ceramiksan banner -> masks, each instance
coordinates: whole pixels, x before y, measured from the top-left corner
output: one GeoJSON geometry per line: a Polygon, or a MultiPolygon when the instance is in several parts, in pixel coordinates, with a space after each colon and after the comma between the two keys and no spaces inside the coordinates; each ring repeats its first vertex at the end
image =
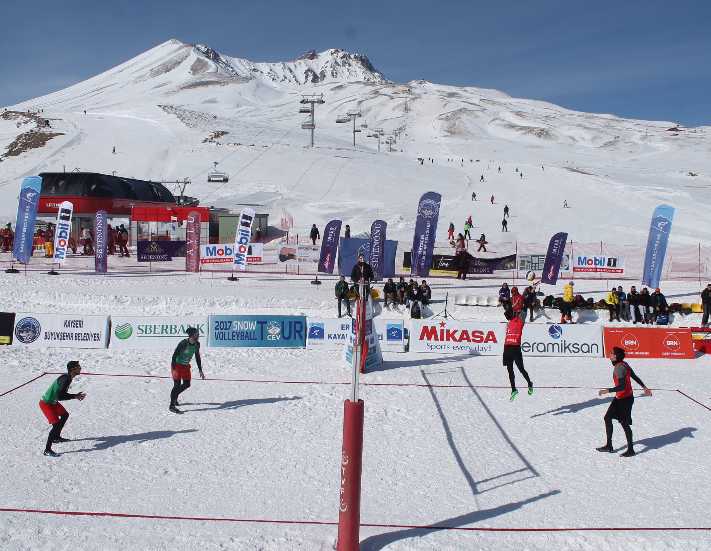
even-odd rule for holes
{"type": "Polygon", "coordinates": [[[524,327],[522,338],[521,347],[524,356],[571,357],[603,357],[602,327],[598,325],[570,324],[549,324],[527,323],[524,327]]]}
{"type": "Polygon", "coordinates": [[[176,316],[172,317],[160,316],[111,316],[111,335],[109,348],[133,349],[140,348],[154,348],[174,349],[181,340],[187,338],[187,330],[192,327],[197,328],[201,339],[207,339],[208,320],[207,316],[176,316]]]}
{"type": "Polygon", "coordinates": [[[436,233],[441,202],[441,195],[434,192],[428,192],[423,194],[418,205],[415,232],[413,238],[413,244],[411,252],[412,260],[411,274],[414,276],[427,277],[430,270],[436,237],[436,233]]]}
{"type": "Polygon", "coordinates": [[[73,348],[106,348],[107,342],[109,320],[108,316],[97,316],[62,314],[49,314],[17,313],[15,317],[14,337],[12,347],[28,347],[43,348],[50,347],[73,348]]]}
{"type": "Polygon", "coordinates": [[[104,210],[98,210],[95,215],[94,234],[95,232],[95,269],[96,273],[107,273],[108,257],[108,223],[107,212],[104,210]]]}

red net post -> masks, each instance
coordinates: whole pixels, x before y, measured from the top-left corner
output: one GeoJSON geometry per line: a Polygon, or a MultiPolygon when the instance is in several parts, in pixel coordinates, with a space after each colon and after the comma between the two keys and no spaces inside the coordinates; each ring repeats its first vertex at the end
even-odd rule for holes
{"type": "Polygon", "coordinates": [[[340,470],[340,484],[339,517],[337,551],[359,551],[360,510],[362,459],[364,415],[364,403],[361,399],[356,402],[345,400],[344,407],[343,440],[340,470]]]}

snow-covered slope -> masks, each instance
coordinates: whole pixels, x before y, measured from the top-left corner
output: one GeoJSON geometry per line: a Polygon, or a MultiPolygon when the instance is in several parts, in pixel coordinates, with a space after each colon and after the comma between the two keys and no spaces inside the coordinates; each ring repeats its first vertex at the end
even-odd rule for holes
{"type": "MultiPolygon", "coordinates": [[[[459,229],[466,215],[473,214],[476,232],[498,233],[504,204],[511,206],[510,237],[525,241],[544,241],[555,231],[565,230],[577,241],[611,240],[642,244],[652,210],[660,201],[678,207],[672,241],[692,243],[711,238],[711,226],[699,215],[711,206],[711,128],[680,129],[675,123],[628,120],[609,115],[580,113],[543,102],[512,98],[498,91],[414,81],[400,85],[386,80],[364,56],[333,49],[281,63],[257,63],[221,54],[205,46],[170,40],[104,73],[67,89],[14,106],[12,110],[42,109],[57,135],[41,147],[2,159],[0,167],[0,219],[13,220],[20,178],[43,171],[79,169],[166,180],[189,177],[192,183],[187,192],[207,204],[234,206],[258,192],[266,208],[278,217],[284,209],[293,215],[298,230],[341,216],[357,232],[366,231],[375,217],[387,220],[391,237],[410,239],[417,200],[426,190],[440,191],[444,199],[438,235],[443,236],[451,219],[459,229]],[[316,107],[316,149],[307,148],[308,135],[300,126],[307,116],[299,113],[301,94],[323,94],[325,104],[316,107]],[[351,124],[336,124],[337,116],[358,109],[366,126],[357,137],[357,149],[352,148],[351,124]],[[231,176],[228,184],[207,183],[206,176],[214,161],[231,176]],[[398,136],[393,152],[369,136],[376,128],[398,136]],[[474,191],[481,201],[470,201],[474,191]],[[565,199],[571,208],[561,208],[565,199]]],[[[33,123],[13,117],[0,118],[0,153],[33,123]]]]}

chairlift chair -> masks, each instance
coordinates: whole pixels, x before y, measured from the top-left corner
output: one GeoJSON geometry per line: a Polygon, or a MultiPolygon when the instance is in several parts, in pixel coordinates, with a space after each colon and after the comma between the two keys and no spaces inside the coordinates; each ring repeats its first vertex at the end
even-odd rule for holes
{"type": "Polygon", "coordinates": [[[305,107],[300,107],[299,112],[299,113],[303,114],[307,114],[311,112],[311,108],[309,107],[303,106],[305,107]]]}
{"type": "Polygon", "coordinates": [[[218,162],[213,162],[213,169],[208,173],[207,182],[229,182],[229,177],[227,173],[222,171],[218,171],[217,168],[218,162]]]}
{"type": "Polygon", "coordinates": [[[342,116],[338,116],[336,120],[336,123],[346,123],[351,121],[351,119],[349,116],[345,116],[341,115],[342,116]]]}

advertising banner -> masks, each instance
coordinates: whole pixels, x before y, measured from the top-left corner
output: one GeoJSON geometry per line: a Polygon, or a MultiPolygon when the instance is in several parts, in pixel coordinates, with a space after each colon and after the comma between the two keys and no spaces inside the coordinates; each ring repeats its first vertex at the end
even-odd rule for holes
{"type": "Polygon", "coordinates": [[[156,348],[174,349],[181,340],[187,338],[187,329],[191,327],[197,328],[201,339],[206,339],[208,332],[208,320],[207,316],[111,316],[111,333],[109,348],[131,349],[142,348],[156,348]]]}
{"type": "Polygon", "coordinates": [[[150,240],[139,240],[137,243],[137,262],[165,262],[172,261],[173,257],[181,257],[185,256],[186,241],[150,240]]]}
{"type": "Polygon", "coordinates": [[[432,257],[436,238],[436,234],[439,212],[441,201],[441,195],[434,192],[427,192],[422,196],[418,205],[416,222],[412,248],[411,252],[412,256],[412,263],[411,274],[414,276],[427,277],[432,263],[432,257]]]}
{"type": "Polygon", "coordinates": [[[330,220],[327,224],[324,230],[323,235],[318,266],[318,272],[332,274],[336,263],[336,257],[342,222],[341,220],[330,220]]]}
{"type": "Polygon", "coordinates": [[[68,242],[71,231],[71,222],[73,210],[73,204],[68,201],[63,201],[59,207],[56,223],[56,227],[54,243],[54,252],[52,262],[60,264],[65,261],[68,248],[68,242]]]}
{"type": "Polygon", "coordinates": [[[609,356],[613,347],[617,346],[624,349],[628,358],[660,358],[693,359],[695,355],[693,348],[690,328],[635,328],[631,327],[619,328],[604,327],[604,336],[605,355],[609,356]]]}
{"type": "Polygon", "coordinates": [[[603,357],[603,348],[602,327],[598,325],[570,324],[549,324],[527,323],[524,327],[521,345],[523,356],[581,357],[603,357]]]}
{"type": "Polygon", "coordinates": [[[561,269],[561,265],[568,234],[564,232],[560,232],[553,235],[549,242],[548,248],[541,277],[541,283],[553,285],[557,283],[558,276],[561,269]]]}
{"type": "MultiPolygon", "coordinates": [[[[370,262],[370,245],[369,240],[357,238],[351,238],[347,239],[341,238],[339,243],[338,256],[339,275],[343,275],[349,278],[359,255],[363,254],[367,262],[370,262]]],[[[384,249],[383,277],[393,277],[395,274],[395,265],[397,253],[397,241],[387,240],[386,239],[384,249]]]]}
{"type": "Polygon", "coordinates": [[[658,206],[655,210],[652,217],[644,261],[642,284],[654,288],[658,287],[660,281],[669,237],[672,225],[675,209],[668,205],[662,205],[658,206]]]}
{"type": "Polygon", "coordinates": [[[32,255],[34,230],[42,182],[42,178],[38,176],[24,178],[20,191],[17,216],[15,228],[15,236],[13,248],[13,257],[19,262],[23,264],[28,264],[32,255]]]}
{"type": "Polygon", "coordinates": [[[306,344],[306,318],[302,316],[256,315],[209,315],[209,321],[208,346],[213,347],[281,348],[304,348],[306,344]]]}
{"type": "Polygon", "coordinates": [[[370,257],[370,263],[374,276],[374,281],[379,281],[383,279],[385,256],[385,242],[387,227],[387,223],[382,220],[375,220],[371,226],[371,234],[369,243],[370,257]]]}
{"type": "MultiPolygon", "coordinates": [[[[348,317],[340,318],[319,318],[307,317],[307,348],[338,348],[347,344],[353,321],[348,317]]],[[[404,322],[402,319],[382,319],[377,317],[372,320],[374,328],[382,349],[394,352],[405,352],[404,322]]]]}
{"type": "MultiPolygon", "coordinates": [[[[200,245],[200,265],[217,264],[234,264],[234,244],[210,244],[210,245],[200,245]]],[[[264,243],[249,243],[247,253],[247,264],[262,264],[264,260],[264,243]]]]}
{"type": "Polygon", "coordinates": [[[94,233],[95,237],[95,273],[107,273],[108,255],[108,221],[107,212],[103,210],[98,210],[95,215],[94,233]]]}
{"type": "Polygon", "coordinates": [[[573,261],[573,273],[601,273],[624,274],[624,258],[620,257],[600,255],[587,255],[575,254],[573,261]]]}
{"type": "MultiPolygon", "coordinates": [[[[521,271],[526,272],[530,270],[538,273],[542,273],[544,269],[546,256],[545,254],[517,254],[518,270],[521,271]]],[[[561,272],[566,272],[570,271],[570,254],[564,254],[561,262],[560,269],[561,272]]]]}
{"type": "Polygon", "coordinates": [[[200,251],[201,225],[201,218],[199,212],[193,211],[186,216],[186,272],[200,272],[200,251]]]}
{"type": "Polygon", "coordinates": [[[488,323],[469,320],[458,321],[454,320],[433,319],[429,320],[412,319],[410,331],[410,351],[417,352],[432,352],[448,354],[499,355],[503,353],[503,346],[505,334],[505,324],[499,323],[488,323]]]}
{"type": "Polygon", "coordinates": [[[247,264],[247,259],[248,247],[251,237],[251,229],[255,214],[254,209],[248,207],[241,210],[240,218],[237,225],[234,248],[234,268],[242,271],[246,270],[247,264]]]}
{"type": "Polygon", "coordinates": [[[93,349],[100,348],[106,348],[107,344],[109,320],[108,316],[59,314],[48,314],[16,313],[12,347],[26,347],[45,348],[49,347],[93,349]]]}
{"type": "MultiPolygon", "coordinates": [[[[492,274],[496,271],[503,270],[513,270],[516,265],[516,255],[514,254],[496,258],[480,258],[467,254],[468,258],[467,271],[468,274],[492,274]]],[[[459,257],[449,255],[433,255],[431,267],[433,272],[458,272],[459,257]]],[[[405,251],[403,268],[411,268],[411,254],[405,251]]]]}
{"type": "Polygon", "coordinates": [[[10,345],[12,341],[15,317],[15,313],[0,312],[0,345],[10,345]]]}

